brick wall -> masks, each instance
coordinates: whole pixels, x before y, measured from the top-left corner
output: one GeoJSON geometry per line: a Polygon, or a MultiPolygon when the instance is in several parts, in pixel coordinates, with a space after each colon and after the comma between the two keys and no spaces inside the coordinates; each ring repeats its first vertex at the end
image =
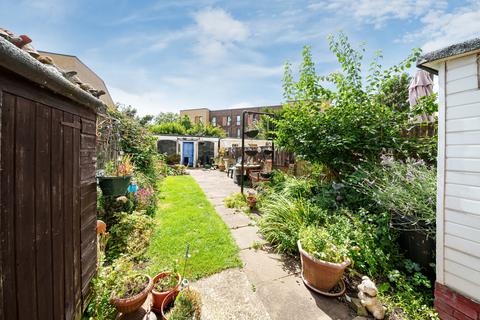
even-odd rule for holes
{"type": "Polygon", "coordinates": [[[435,307],[442,320],[450,320],[454,319],[467,320],[480,320],[480,303],[474,301],[462,295],[439,283],[436,283],[435,290],[435,307]]]}

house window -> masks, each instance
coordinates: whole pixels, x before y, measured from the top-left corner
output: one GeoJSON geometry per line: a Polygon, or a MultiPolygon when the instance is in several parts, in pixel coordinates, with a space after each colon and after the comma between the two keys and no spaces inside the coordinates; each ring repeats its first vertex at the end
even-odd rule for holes
{"type": "Polygon", "coordinates": [[[226,126],[227,124],[227,118],[226,117],[222,117],[222,126],[226,126]]]}
{"type": "Polygon", "coordinates": [[[201,122],[203,123],[203,116],[195,116],[194,121],[195,124],[197,124],[201,122]]]}
{"type": "Polygon", "coordinates": [[[242,116],[238,115],[236,117],[236,125],[241,125],[241,117],[242,116]]]}
{"type": "Polygon", "coordinates": [[[240,138],[241,136],[241,129],[239,128],[237,128],[237,138],[240,138]]]}
{"type": "Polygon", "coordinates": [[[227,116],[227,125],[230,126],[232,121],[232,120],[231,116],[227,116]]]}
{"type": "Polygon", "coordinates": [[[217,118],[216,117],[212,117],[211,123],[213,127],[216,127],[217,125],[217,118]]]}

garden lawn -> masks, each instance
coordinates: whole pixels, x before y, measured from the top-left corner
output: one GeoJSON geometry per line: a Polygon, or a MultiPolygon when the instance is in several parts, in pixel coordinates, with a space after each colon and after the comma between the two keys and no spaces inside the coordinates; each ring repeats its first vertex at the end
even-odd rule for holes
{"type": "Polygon", "coordinates": [[[197,279],[220,271],[229,268],[242,266],[241,261],[238,255],[239,250],[232,237],[228,228],[215,210],[193,178],[189,176],[170,176],[162,181],[160,193],[161,197],[160,204],[155,216],[155,229],[146,255],[150,259],[149,266],[149,274],[153,275],[166,269],[171,269],[175,260],[180,262],[179,271],[183,272],[184,255],[187,244],[190,244],[190,255],[185,276],[191,280],[197,279]]]}

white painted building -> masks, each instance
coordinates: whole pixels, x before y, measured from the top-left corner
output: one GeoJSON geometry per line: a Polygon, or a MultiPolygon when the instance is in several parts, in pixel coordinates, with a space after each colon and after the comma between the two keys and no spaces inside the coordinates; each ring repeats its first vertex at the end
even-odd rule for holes
{"type": "Polygon", "coordinates": [[[480,47],[480,38],[423,55],[417,63],[418,67],[438,74],[439,91],[438,144],[438,166],[436,259],[437,281],[436,304],[441,316],[446,318],[451,315],[439,310],[438,303],[445,303],[459,312],[472,317],[476,314],[480,318],[480,245],[480,67],[479,63],[480,47]],[[457,299],[449,298],[447,294],[441,294],[442,290],[464,297],[471,307],[453,305],[457,299]]]}
{"type": "MultiPolygon", "coordinates": [[[[241,139],[235,138],[219,138],[211,137],[170,135],[164,134],[166,135],[156,135],[157,141],[157,149],[160,153],[175,154],[180,155],[180,164],[188,163],[189,166],[194,166],[196,167],[213,158],[218,156],[219,149],[223,148],[227,149],[234,146],[241,147],[241,139]]],[[[245,146],[247,147],[255,145],[259,147],[265,146],[272,142],[265,140],[249,139],[245,139],[245,146]]]]}

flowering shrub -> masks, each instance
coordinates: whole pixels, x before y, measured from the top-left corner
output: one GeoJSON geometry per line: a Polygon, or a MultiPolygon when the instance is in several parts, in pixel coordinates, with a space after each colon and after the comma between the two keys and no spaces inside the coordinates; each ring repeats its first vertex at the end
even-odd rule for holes
{"type": "Polygon", "coordinates": [[[137,207],[135,208],[139,211],[143,211],[144,210],[149,214],[153,214],[153,212],[155,208],[156,203],[156,199],[155,190],[152,188],[140,188],[135,194],[136,203],[137,207]]]}

